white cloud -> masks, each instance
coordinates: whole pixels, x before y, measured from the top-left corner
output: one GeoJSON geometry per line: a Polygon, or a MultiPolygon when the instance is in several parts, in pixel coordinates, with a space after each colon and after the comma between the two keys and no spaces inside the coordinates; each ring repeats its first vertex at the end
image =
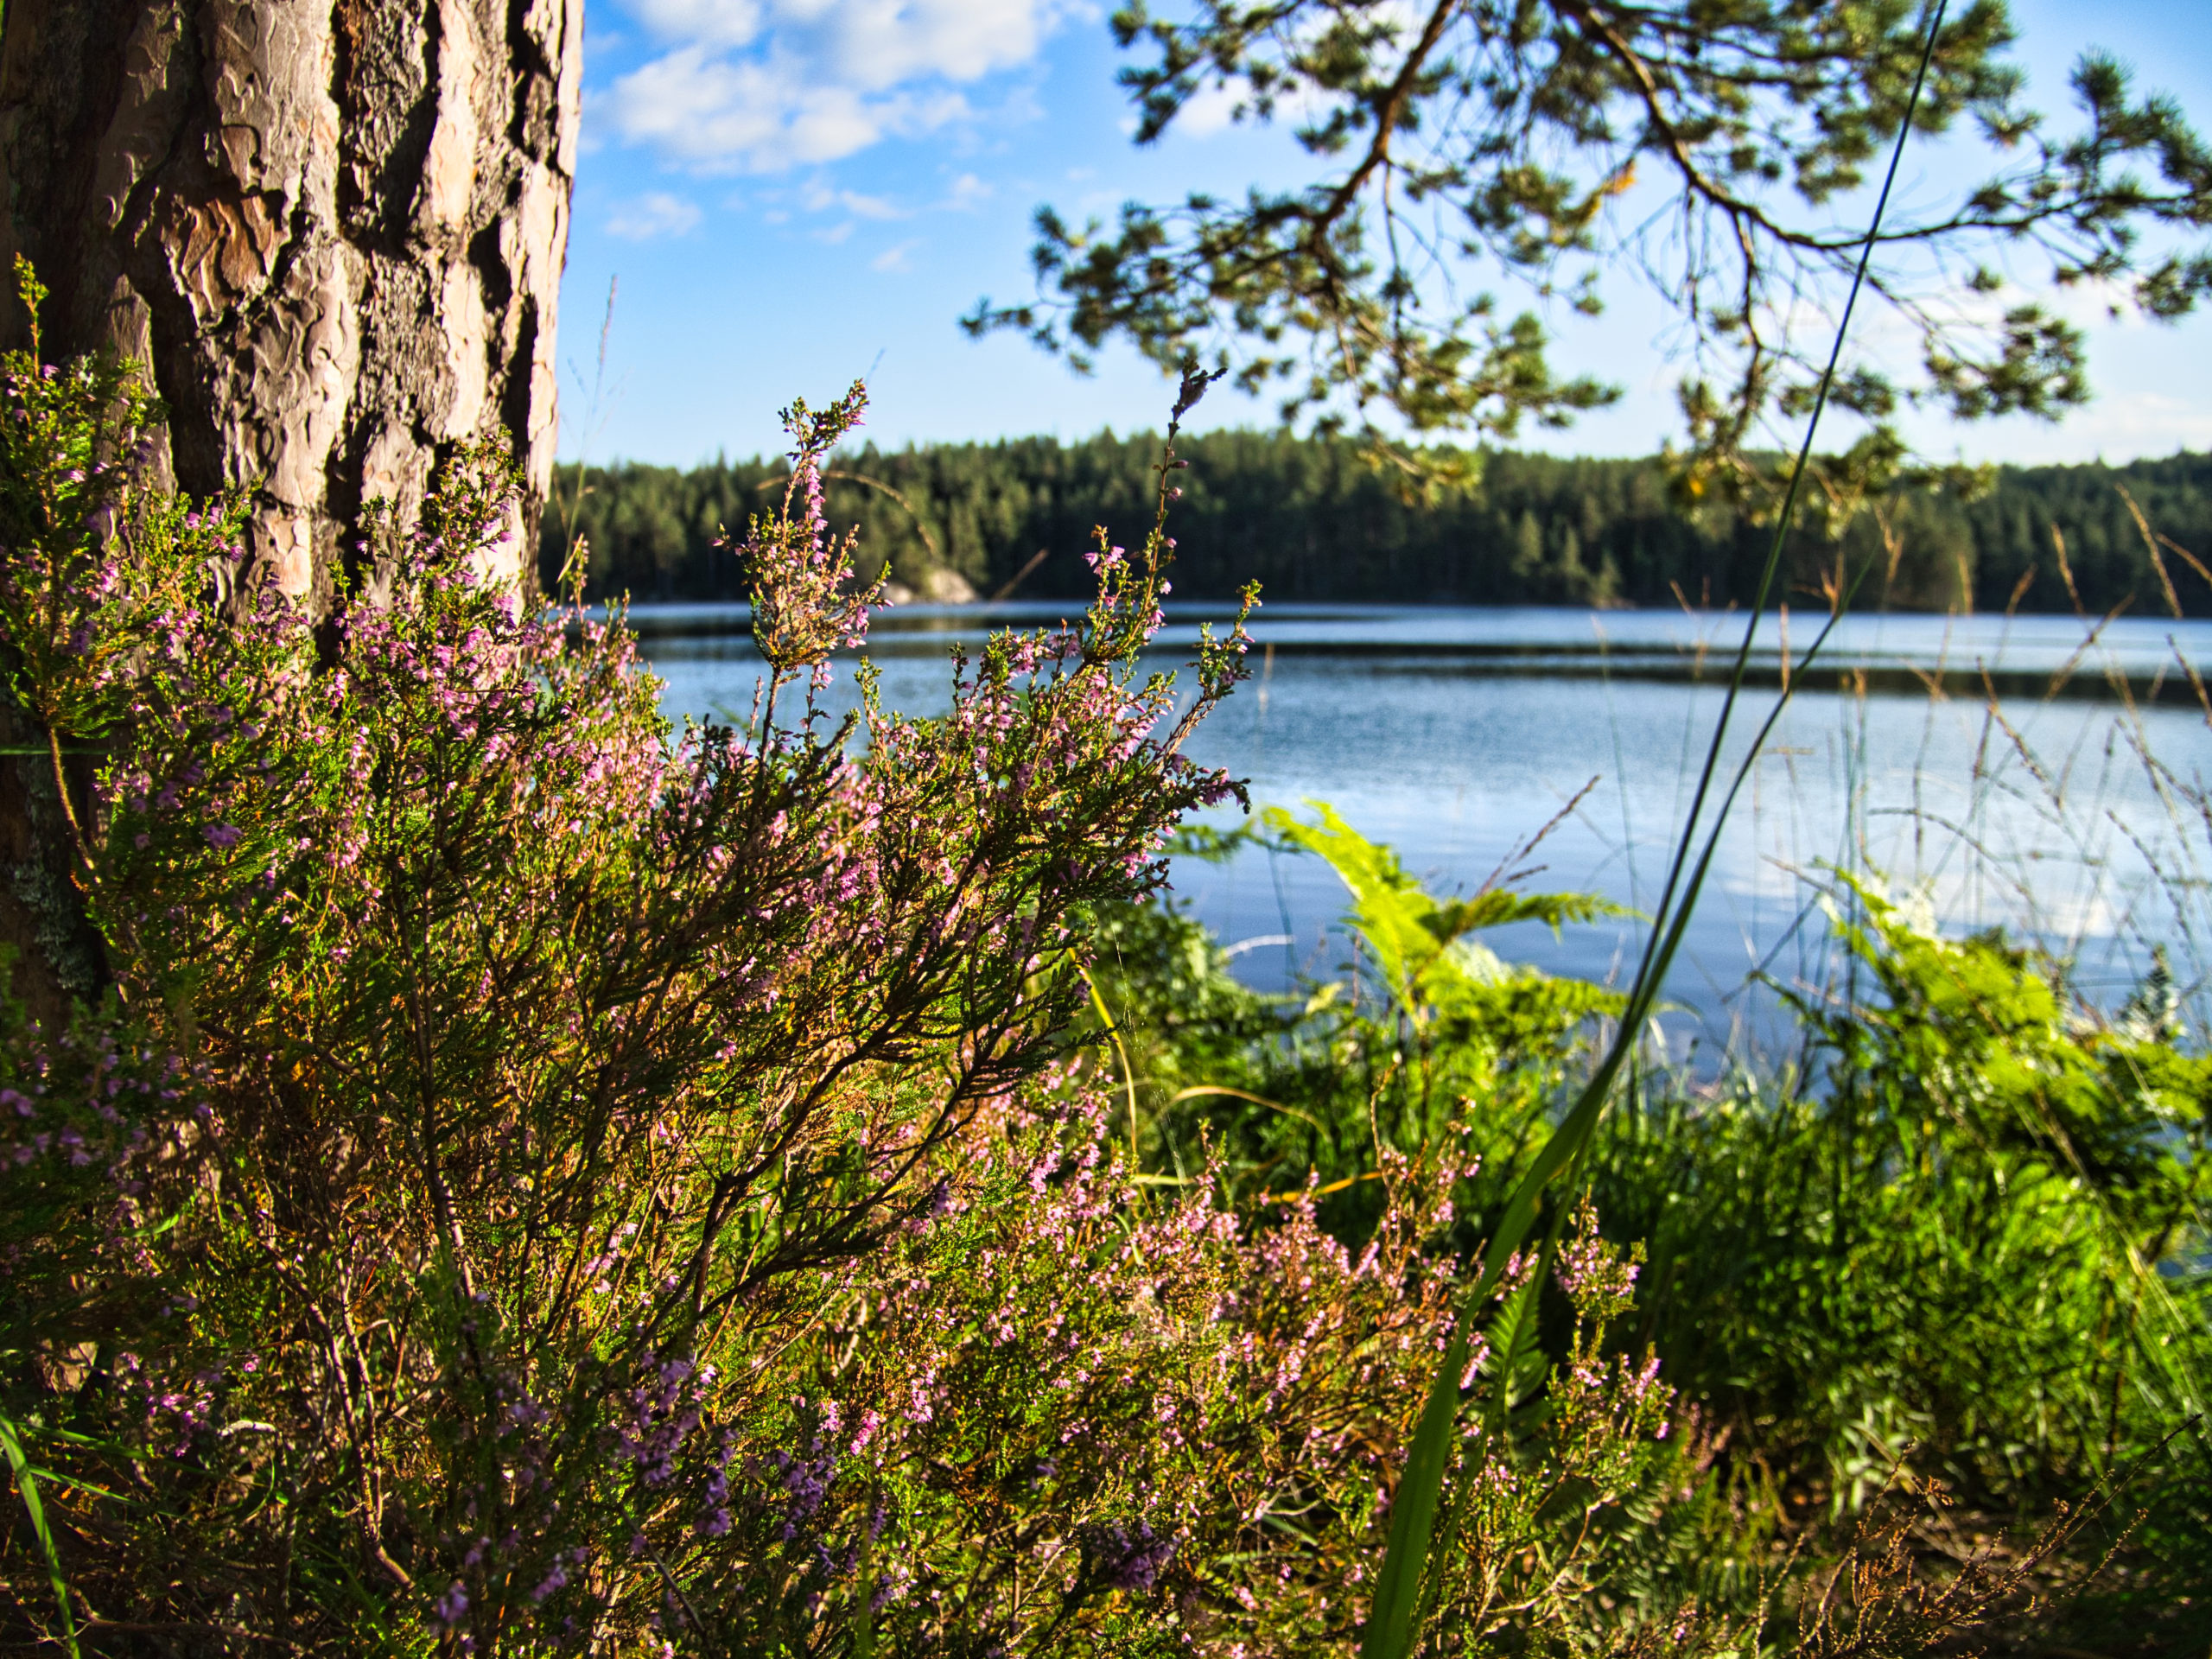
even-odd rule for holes
{"type": "Polygon", "coordinates": [[[2069,464],[2093,456],[2117,465],[2137,458],[2165,456],[2184,448],[2197,452],[2212,448],[2212,411],[2200,400],[2180,397],[2158,391],[2120,389],[2097,397],[2087,408],[2068,413],[2061,423],[2050,423],[2017,415],[1979,425],[1940,424],[1930,418],[1908,424],[1908,435],[1918,439],[1931,454],[1955,448],[1970,458],[2020,465],[2069,464]]]}
{"type": "Polygon", "coordinates": [[[841,159],[887,136],[911,136],[931,130],[967,113],[965,100],[950,90],[896,91],[873,98],[853,87],[813,81],[794,64],[709,56],[704,46],[689,46],[669,54],[618,80],[605,101],[617,128],[627,140],[647,143],[702,171],[740,170],[764,172],[841,159]]]}
{"type": "Polygon", "coordinates": [[[607,226],[610,234],[628,239],[642,241],[665,236],[681,236],[694,228],[700,221],[702,213],[696,205],[664,192],[650,192],[635,200],[623,205],[610,216],[607,226]]]}
{"type": "Polygon", "coordinates": [[[972,172],[964,172],[953,180],[944,207],[956,211],[971,211],[990,199],[995,194],[995,188],[972,172]]]}
{"type": "Polygon", "coordinates": [[[627,0],[626,9],[652,33],[665,41],[696,42],[718,47],[744,47],[758,37],[763,19],[761,5],[755,0],[627,0]]]}
{"type": "Polygon", "coordinates": [[[592,100],[593,109],[626,141],[645,144],[696,170],[765,173],[837,160],[886,137],[918,136],[970,118],[974,111],[957,88],[1033,60],[1048,35],[1073,10],[1069,0],[625,0],[630,12],[664,44],[661,54],[618,79],[592,100]]]}
{"type": "Polygon", "coordinates": [[[886,250],[869,261],[870,269],[878,272],[891,273],[903,273],[911,269],[908,256],[921,245],[922,238],[912,237],[886,250]]]}
{"type": "MultiPolygon", "coordinates": [[[[1241,80],[1208,83],[1184,104],[1168,130],[1169,136],[1201,140],[1257,118],[1251,87],[1241,80]]],[[[1277,126],[1294,127],[1325,118],[1336,100],[1301,82],[1275,99],[1267,118],[1277,126]]],[[[1128,121],[1125,130],[1134,134],[1135,123],[1128,121]]]]}
{"type": "Polygon", "coordinates": [[[932,75],[965,83],[1030,60],[1057,19],[1048,0],[829,0],[829,3],[803,5],[820,16],[830,62],[865,87],[881,88],[932,75]]]}
{"type": "Polygon", "coordinates": [[[1187,137],[1202,137],[1220,131],[1235,124],[1240,109],[1248,103],[1248,90],[1239,84],[1217,82],[1205,86],[1185,103],[1176,118],[1173,129],[1187,137]]]}
{"type": "Polygon", "coordinates": [[[859,218],[882,221],[908,217],[908,212],[887,198],[845,189],[835,188],[818,179],[809,183],[799,197],[806,210],[817,213],[836,207],[859,218]]]}

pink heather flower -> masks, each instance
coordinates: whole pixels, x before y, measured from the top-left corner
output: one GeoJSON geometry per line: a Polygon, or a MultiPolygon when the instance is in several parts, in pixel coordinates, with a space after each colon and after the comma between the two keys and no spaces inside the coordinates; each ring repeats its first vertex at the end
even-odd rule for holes
{"type": "Polygon", "coordinates": [[[205,827],[202,832],[205,838],[211,846],[222,849],[227,849],[236,845],[242,837],[242,830],[227,823],[217,823],[205,827]]]}

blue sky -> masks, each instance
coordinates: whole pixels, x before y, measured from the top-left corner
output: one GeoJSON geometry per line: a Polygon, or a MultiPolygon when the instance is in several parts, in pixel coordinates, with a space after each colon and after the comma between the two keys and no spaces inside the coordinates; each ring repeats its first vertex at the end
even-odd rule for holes
{"type": "MultiPolygon", "coordinates": [[[[1049,201],[1071,218],[1109,216],[1123,200],[1172,200],[1197,187],[1227,192],[1301,176],[1287,136],[1205,118],[1146,151],[1133,147],[1103,8],[1079,0],[588,0],[584,130],[562,311],[563,454],[680,464],[779,448],[774,410],[796,393],[820,402],[865,374],[873,392],[868,432],[880,444],[1157,427],[1171,392],[1153,366],[1117,348],[1086,378],[1011,335],[972,342],[955,322],[981,296],[1027,298],[1031,211],[1049,201]],[[620,282],[596,406],[591,395],[610,282],[620,282]]],[[[2019,418],[1959,429],[1929,417],[1910,435],[1931,453],[2020,461],[2110,459],[2212,448],[2212,315],[2167,327],[2105,322],[2087,307],[2097,402],[2057,427],[2019,418]]],[[[2212,36],[2196,0],[2094,4],[2014,0],[2033,103],[2056,112],[2066,69],[2082,46],[2105,46],[2212,128],[2212,36]]],[[[1525,434],[1523,442],[1562,453],[1646,454],[1675,431],[1666,308],[1624,280],[1596,323],[1573,319],[1558,360],[1623,385],[1624,401],[1561,433],[1525,434]]],[[[1939,149],[1908,162],[1907,194],[1931,201],[1961,175],[1939,149]]],[[[1217,391],[1199,424],[1268,424],[1270,406],[1217,391]]]]}

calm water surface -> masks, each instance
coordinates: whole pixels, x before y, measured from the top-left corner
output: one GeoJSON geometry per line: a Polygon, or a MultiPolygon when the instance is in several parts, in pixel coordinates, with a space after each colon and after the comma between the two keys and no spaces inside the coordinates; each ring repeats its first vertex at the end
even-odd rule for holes
{"type": "MultiPolygon", "coordinates": [[[[2069,618],[1866,617],[1840,624],[1766,743],[1736,809],[1669,990],[1672,1041],[1777,1038],[1772,985],[1824,983],[1830,963],[1820,897],[1835,867],[1873,872],[1956,932],[2002,924],[2070,957],[2083,992],[2110,1003],[2127,995],[2159,943],[2200,1007],[2212,945],[2212,826],[2182,792],[2212,781],[2212,732],[2186,672],[2212,658],[2212,623],[2122,619],[2100,629],[2069,618]]],[[[1285,605],[1265,608],[1255,623],[1254,677],[1198,733],[1192,756],[1249,779],[1255,807],[1325,800],[1440,892],[1471,890],[1503,869],[1538,888],[1595,891],[1635,907],[1656,900],[1745,623],[1739,614],[1285,605]],[[1533,853],[1518,849],[1558,817],[1533,853]]],[[[1319,861],[1251,848],[1224,866],[1181,861],[1175,889],[1235,951],[1238,972],[1269,989],[1335,970],[1344,958],[1343,888],[1319,861]]],[[[632,613],[672,714],[743,719],[760,672],[741,607],[638,607],[632,613]]],[[[1054,622],[1074,607],[1055,603],[883,613],[869,645],[889,704],[921,714],[947,706],[950,647],[993,626],[1054,622]]],[[[1631,973],[1642,930],[1630,920],[1573,929],[1556,942],[1541,927],[1489,936],[1505,957],[1604,981],[1631,973]]],[[[1783,638],[1801,656],[1820,617],[1763,617],[1729,757],[1741,755],[1780,686],[1783,638]]],[[[1160,647],[1166,666],[1216,609],[1173,611],[1160,647]]],[[[848,663],[829,699],[842,709],[854,699],[848,663]]]]}

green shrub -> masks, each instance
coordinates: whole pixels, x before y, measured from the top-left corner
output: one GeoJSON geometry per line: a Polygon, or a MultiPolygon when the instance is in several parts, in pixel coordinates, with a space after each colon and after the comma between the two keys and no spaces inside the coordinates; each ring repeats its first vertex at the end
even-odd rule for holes
{"type": "MultiPolygon", "coordinates": [[[[1834,929],[1850,973],[1834,1000],[1787,993],[1809,1045],[1810,1070],[1770,1076],[1738,1069],[1711,1081],[1647,1062],[1598,1129],[1582,1173],[1608,1236],[1647,1257],[1629,1351],[1649,1344],[1719,1447],[1708,1500],[1748,1504],[1731,1535],[1698,1546],[1741,1590],[1758,1580],[1765,1534],[1754,1512],[1791,1528],[1810,1515],[1848,1520],[1907,1471],[1937,1478],[1984,1515],[2030,1519],[2102,1490],[2146,1510],[2139,1536],[2152,1605],[2202,1592],[2212,1560],[2202,1400],[2211,1367],[2203,1149],[2212,1126],[2212,1058],[2184,1047],[2159,970],[2125,1009],[2103,1016],[2070,995],[2062,964],[1992,936],[1947,939],[1914,907],[1839,877],[1834,929]]],[[[1472,1154],[1465,1249],[1548,1138],[1595,1020],[1619,1006],[1606,992],[1507,967],[1469,948],[1461,928],[1491,919],[1574,918],[1567,900],[1492,893],[1448,903],[1420,893],[1395,861],[1324,810],[1308,823],[1273,815],[1287,847],[1323,855],[1345,882],[1355,972],[1272,1001],[1225,985],[1226,963],[1187,916],[1124,925],[1112,1001],[1128,1014],[1125,1043],[1176,1087],[1145,1090],[1155,1144],[1212,1146],[1223,1167],[1260,1186],[1310,1184],[1333,1195],[1327,1224],[1356,1249],[1370,1218],[1377,1161],[1444,1141],[1472,1154]],[[1213,1017],[1182,1025],[1158,1012],[1167,1001],[1213,1017]],[[1198,1087],[1209,1070],[1238,1095],[1198,1087]]]]}
{"type": "MultiPolygon", "coordinates": [[[[455,455],[418,525],[373,515],[359,551],[380,598],[349,594],[319,628],[243,564],[238,503],[188,504],[137,482],[125,459],[150,406],[115,368],[45,369],[28,353],[0,365],[0,605],[11,690],[52,740],[98,771],[73,820],[79,882],[109,980],[66,1029],[10,1018],[0,1061],[0,1419],[20,1497],[0,1532],[0,1629],[10,1641],[101,1653],[1287,1653],[1349,1649],[1408,1429],[1458,1300],[1469,1153],[1455,1141],[1386,1157],[1360,1249],[1323,1230],[1307,1193],[1248,1214],[1204,1168],[1164,1194],[1141,1187],[1070,1045],[1096,919],[1156,890],[1178,817],[1235,787],[1180,758],[1183,738],[1240,677],[1243,632],[1200,648],[1192,709],[1135,664],[1156,627],[1166,545],[1159,524],[1135,557],[1100,537],[1096,600],[1075,628],[992,639],[939,719],[907,720],[877,702],[834,726],[816,701],[830,651],[864,630],[867,603],[820,512],[819,467],[861,406],[792,407],[793,485],[741,543],[768,675],[748,726],[667,731],[621,621],[525,603],[482,575],[508,524],[509,470],[481,446],[455,455]]],[[[1529,1341],[1501,1351],[1524,1409],[1462,1452],[1453,1479],[1478,1499],[1434,1614],[1462,1649],[1583,1651],[1683,1615],[1617,1577],[1681,1457],[1654,1369],[1601,1353],[1629,1280],[1586,1225],[1562,1288],[1576,1332],[1554,1376],[1529,1341]]],[[[1499,1296],[1533,1306],[1525,1270],[1499,1296]]]]}

